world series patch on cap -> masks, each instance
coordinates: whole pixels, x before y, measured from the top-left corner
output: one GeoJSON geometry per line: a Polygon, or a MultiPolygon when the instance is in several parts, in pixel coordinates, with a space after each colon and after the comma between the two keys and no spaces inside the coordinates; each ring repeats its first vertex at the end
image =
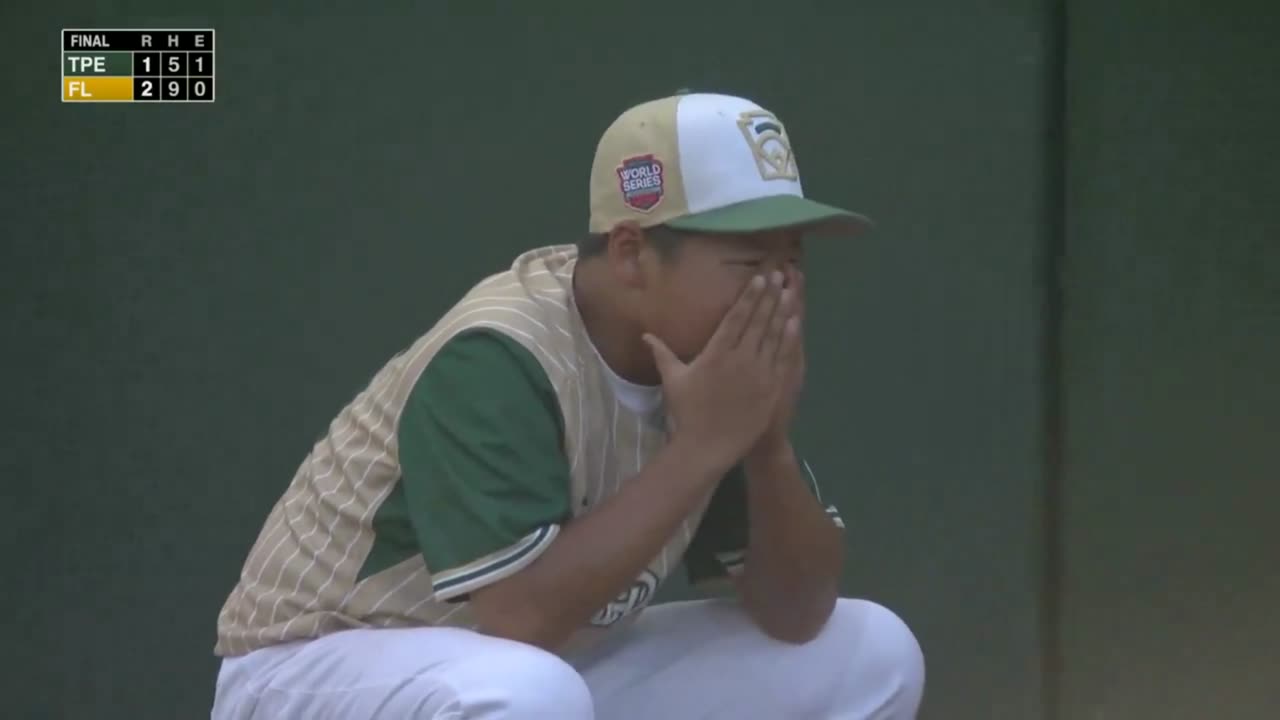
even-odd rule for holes
{"type": "Polygon", "coordinates": [[[640,212],[650,213],[663,199],[663,164],[653,154],[626,158],[617,169],[623,202],[630,208],[640,212]]]}
{"type": "Polygon", "coordinates": [[[605,131],[597,147],[590,182],[590,233],[605,233],[626,220],[643,227],[664,224],[683,231],[738,233],[801,227],[828,234],[857,235],[869,227],[872,221],[860,214],[810,200],[804,196],[797,161],[784,125],[775,114],[744,98],[721,94],[687,93],[642,103],[624,112],[605,131]]]}

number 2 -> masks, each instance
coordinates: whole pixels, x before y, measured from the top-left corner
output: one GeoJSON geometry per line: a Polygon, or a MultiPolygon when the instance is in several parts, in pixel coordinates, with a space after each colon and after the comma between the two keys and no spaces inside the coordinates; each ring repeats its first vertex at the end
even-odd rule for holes
{"type": "Polygon", "coordinates": [[[143,89],[142,94],[143,97],[152,97],[153,92],[152,89],[152,81],[148,80],[144,80],[142,84],[143,89]]]}

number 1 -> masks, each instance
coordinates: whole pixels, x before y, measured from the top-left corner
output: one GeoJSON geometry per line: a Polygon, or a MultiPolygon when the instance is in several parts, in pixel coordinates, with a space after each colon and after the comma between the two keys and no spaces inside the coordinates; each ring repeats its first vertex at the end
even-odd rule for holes
{"type": "Polygon", "coordinates": [[[195,56],[196,67],[197,73],[203,73],[203,56],[195,56]]]}
{"type": "Polygon", "coordinates": [[[151,57],[144,57],[143,62],[144,67],[144,71],[149,74],[151,72],[150,63],[151,57]]]}

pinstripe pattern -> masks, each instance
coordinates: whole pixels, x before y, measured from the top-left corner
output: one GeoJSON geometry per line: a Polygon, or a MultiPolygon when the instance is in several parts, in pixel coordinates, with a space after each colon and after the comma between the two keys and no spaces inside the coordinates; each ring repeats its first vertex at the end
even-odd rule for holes
{"type": "MultiPolygon", "coordinates": [[[[435,597],[432,574],[420,554],[357,582],[357,575],[374,541],[373,516],[400,479],[396,427],[415,380],[445,342],[463,330],[482,327],[497,330],[519,342],[536,357],[557,393],[564,420],[566,456],[571,464],[570,494],[575,514],[581,514],[617,491],[623,481],[634,476],[666,439],[661,431],[620,405],[609,389],[598,358],[590,344],[572,300],[572,274],[576,259],[573,246],[553,246],[524,253],[508,269],[479,283],[430,330],[384,366],[334,421],[303,462],[269,515],[218,618],[216,653],[223,656],[244,654],[258,648],[357,627],[468,626],[473,623],[465,603],[447,603],[435,597]]],[[[677,565],[706,506],[704,501],[648,569],[661,580],[677,565]]],[[[554,540],[554,530],[523,539],[503,553],[525,565],[554,540]]],[[[434,586],[478,586],[486,578],[469,576],[463,567],[435,580],[434,586]]]]}

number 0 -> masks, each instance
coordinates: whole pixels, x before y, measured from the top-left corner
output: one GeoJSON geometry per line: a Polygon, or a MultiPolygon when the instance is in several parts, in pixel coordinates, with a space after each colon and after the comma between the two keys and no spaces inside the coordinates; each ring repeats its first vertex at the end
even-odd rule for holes
{"type": "Polygon", "coordinates": [[[195,97],[201,97],[205,96],[206,92],[205,85],[204,81],[197,81],[193,86],[192,90],[195,97]]]}

